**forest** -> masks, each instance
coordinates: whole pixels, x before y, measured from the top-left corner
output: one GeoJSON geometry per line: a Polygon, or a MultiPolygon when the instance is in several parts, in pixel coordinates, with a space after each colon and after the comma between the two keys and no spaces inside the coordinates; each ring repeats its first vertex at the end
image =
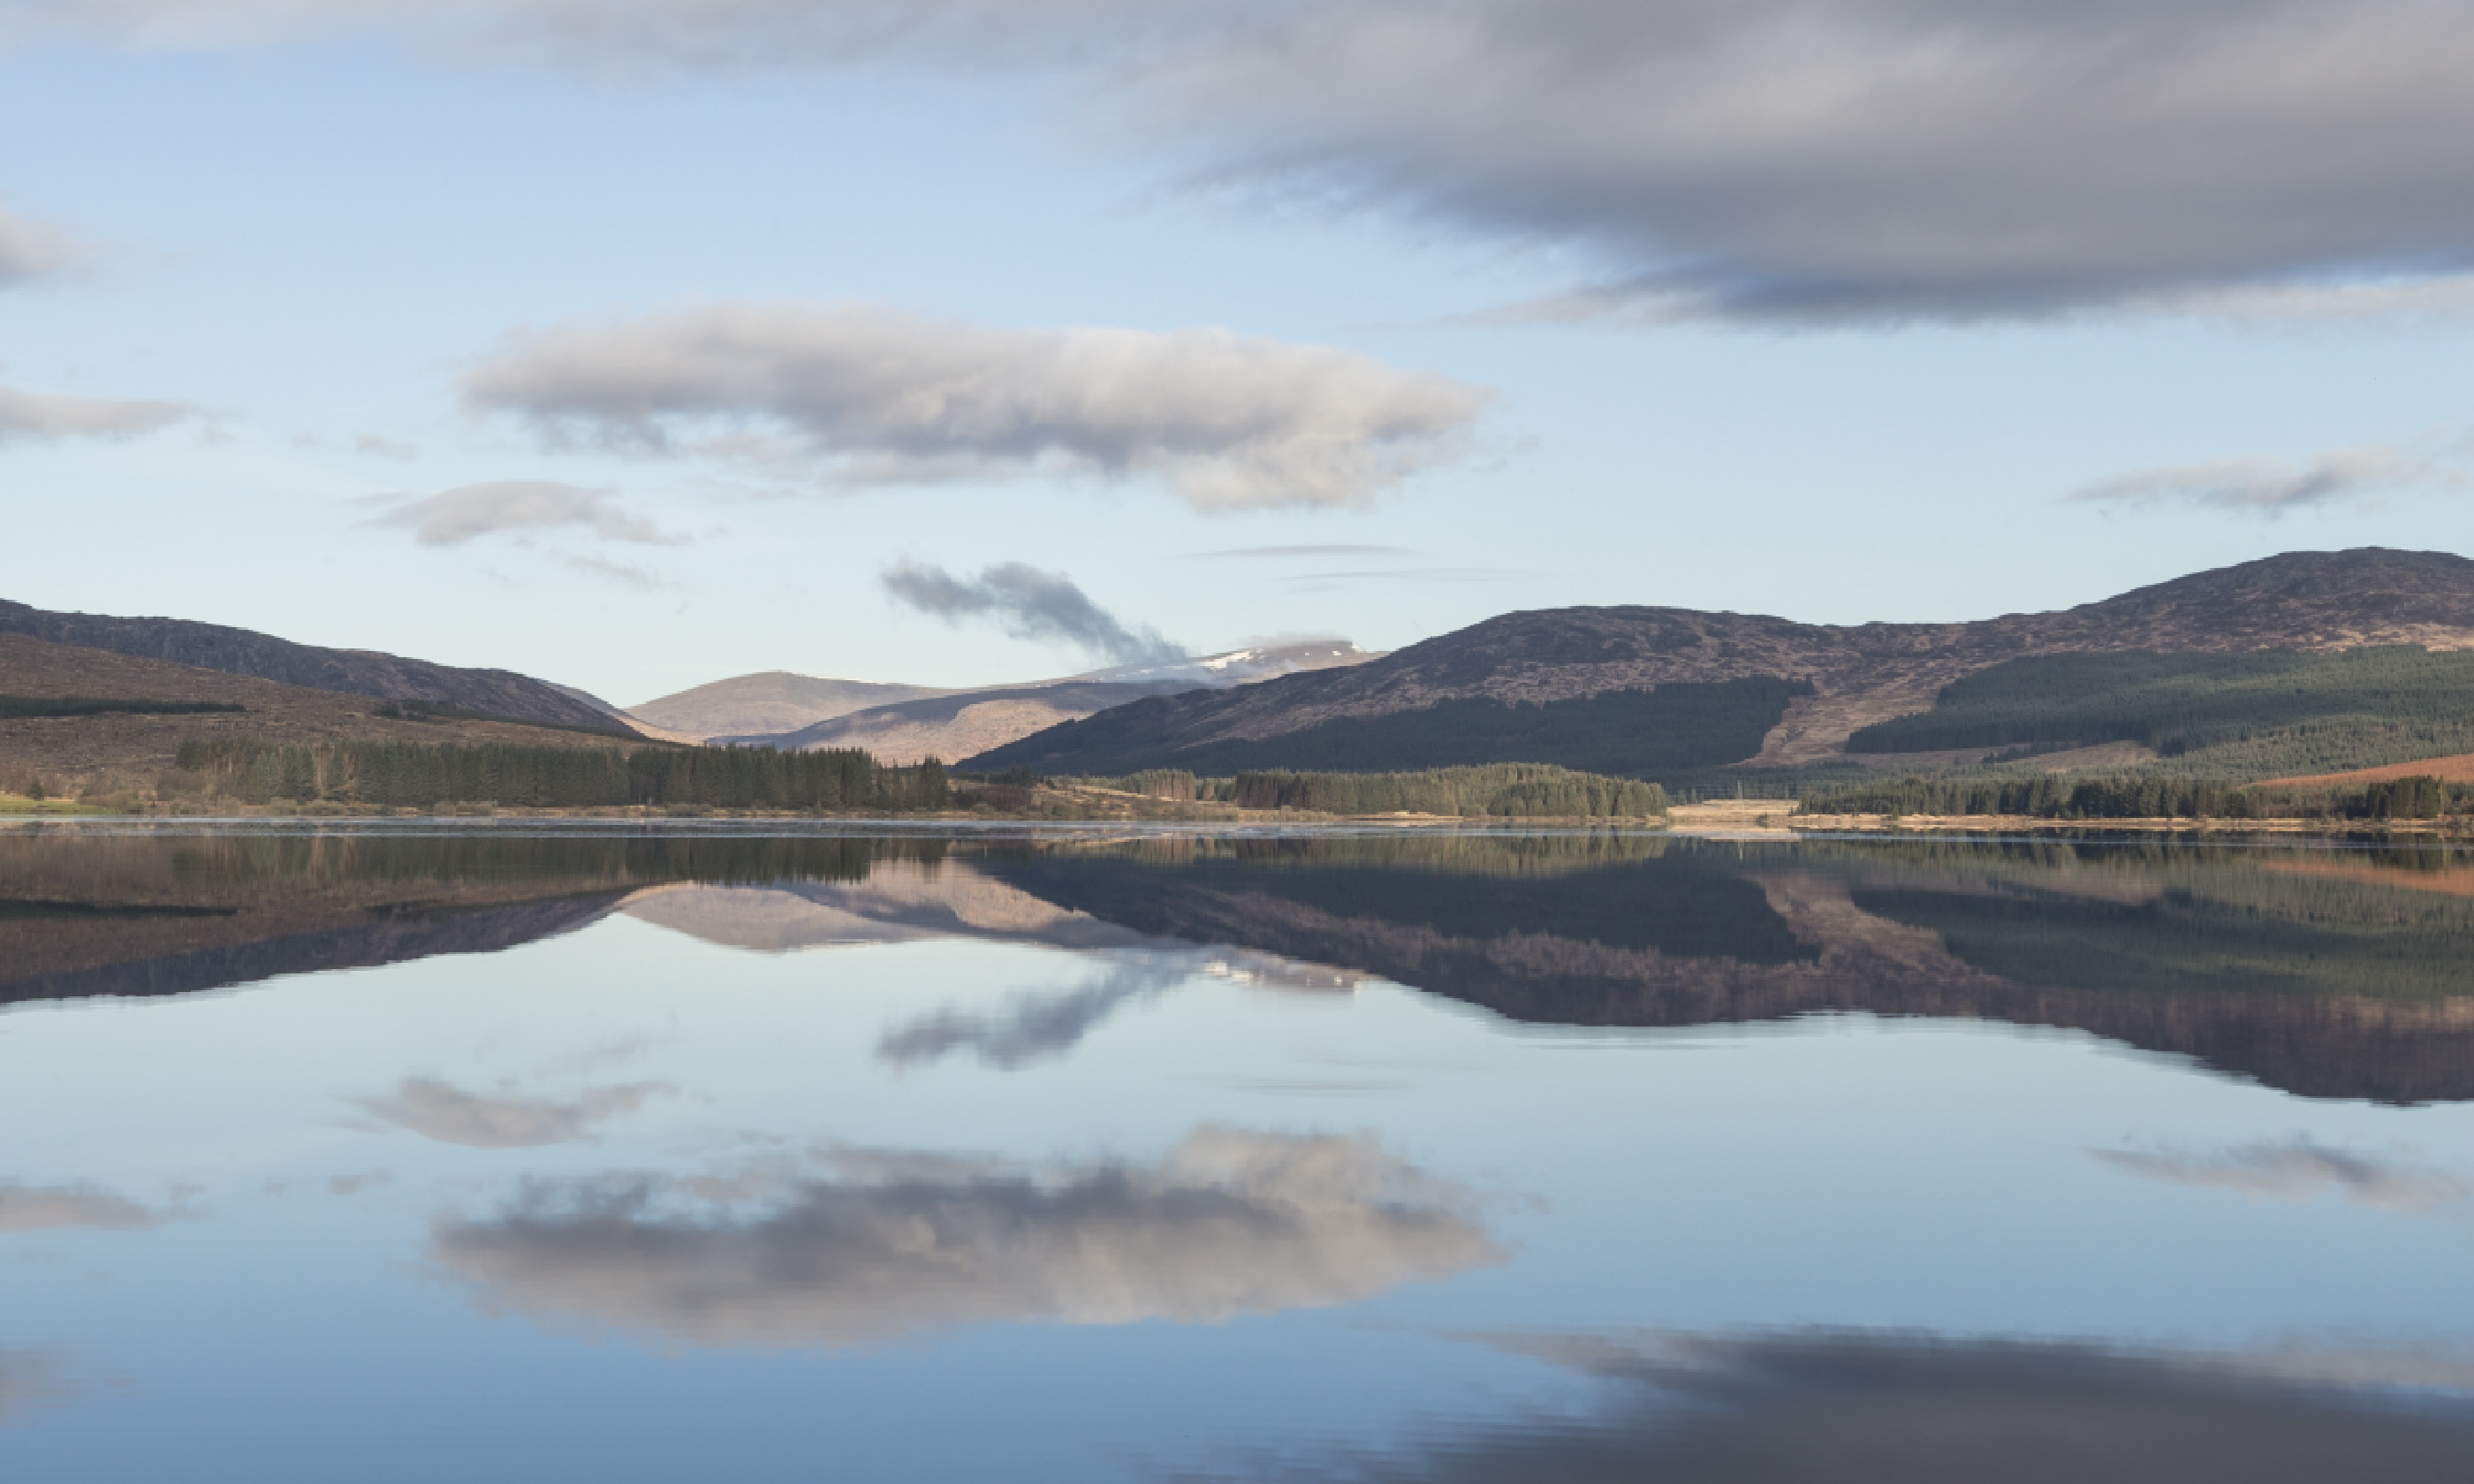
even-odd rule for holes
{"type": "Polygon", "coordinates": [[[1340,814],[1414,813],[1463,817],[1646,818],[1665,815],[1668,800],[1658,784],[1528,763],[1386,774],[1319,773],[1277,771],[1239,773],[1232,780],[1228,801],[1246,808],[1292,808],[1340,814]]]}
{"type": "Polygon", "coordinates": [[[2425,776],[2375,783],[2354,790],[2265,789],[2219,780],[2143,773],[2075,779],[2064,776],[1887,778],[1807,793],[1795,812],[1807,815],[1908,814],[1938,816],[2005,815],[2072,820],[2188,818],[2236,820],[2279,818],[2432,819],[2462,809],[2468,791],[2425,776]]]}
{"type": "Polygon", "coordinates": [[[1848,742],[1849,753],[1877,754],[2007,747],[2040,751],[2110,742],[2139,742],[2158,751],[2169,772],[2247,779],[2343,771],[2474,751],[2474,653],[2433,654],[2413,646],[2387,646],[2329,654],[2273,651],[2244,654],[2144,653],[2050,655],[2004,662],[1944,686],[1932,709],[1858,730],[1848,742]]]}
{"type": "Polygon", "coordinates": [[[687,806],[780,810],[940,809],[951,804],[951,791],[943,768],[934,759],[907,768],[888,767],[860,750],[783,752],[760,748],[663,747],[629,750],[494,744],[341,742],[311,748],[241,737],[187,740],[179,751],[175,766],[205,778],[244,802],[339,801],[374,806],[417,807],[472,802],[519,807],[687,806]]]}

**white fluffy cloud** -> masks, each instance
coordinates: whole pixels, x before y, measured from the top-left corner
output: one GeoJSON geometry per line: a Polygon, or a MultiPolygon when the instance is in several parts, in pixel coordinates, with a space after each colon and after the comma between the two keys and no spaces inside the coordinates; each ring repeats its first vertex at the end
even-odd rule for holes
{"type": "Polygon", "coordinates": [[[159,400],[139,400],[36,394],[0,386],[0,443],[15,441],[46,441],[81,437],[119,440],[140,436],[205,414],[193,404],[159,400]]]}
{"type": "Polygon", "coordinates": [[[1161,478],[1201,510],[1363,504],[1388,484],[1455,455],[1491,395],[1444,378],[1401,371],[1353,352],[1201,329],[1158,333],[1100,327],[1011,332],[933,321],[868,305],[791,303],[711,305],[622,323],[570,326],[523,335],[467,375],[464,391],[471,407],[521,417],[550,440],[649,453],[692,452],[813,462],[835,482],[855,487],[1034,473],[1161,478]]]}
{"type": "Polygon", "coordinates": [[[830,1177],[534,1184],[517,1206],[489,1220],[444,1222],[433,1234],[432,1257],[496,1304],[710,1345],[856,1345],[935,1328],[1011,1319],[1104,1326],[1161,1318],[1193,1322],[1355,1302],[1399,1285],[1501,1260],[1503,1254],[1475,1217],[1470,1192],[1422,1174],[1362,1138],[1296,1137],[1205,1127],[1153,1164],[1014,1162],[845,1149],[828,1158],[830,1177]]]}
{"type": "Polygon", "coordinates": [[[2418,488],[2464,490],[2474,483],[2462,468],[2429,458],[2391,449],[2369,447],[2329,453],[2302,461],[2239,460],[2147,470],[2104,480],[2066,496],[2077,502],[2130,505],[2180,502],[2271,518],[2293,510],[2337,503],[2418,488]]]}
{"type": "Polygon", "coordinates": [[[498,481],[460,487],[397,503],[370,523],[412,530],[421,544],[437,546],[460,545],[486,536],[551,529],[580,530],[607,539],[651,544],[679,544],[688,539],[614,505],[607,493],[550,481],[498,481]]]}
{"type": "Polygon", "coordinates": [[[452,37],[454,45],[591,64],[811,66],[894,53],[953,63],[1079,69],[1126,132],[1219,180],[1575,251],[1599,292],[1564,299],[1565,308],[1791,321],[1963,319],[2219,301],[2230,290],[2327,298],[2358,283],[2397,285],[2474,268],[2474,200],[2461,188],[2474,163],[2474,35],[2461,0],[2101,0],[2058,7],[1992,0],[55,0],[16,18],[17,30],[68,28],[158,40],[232,38],[377,21],[452,37]]]}

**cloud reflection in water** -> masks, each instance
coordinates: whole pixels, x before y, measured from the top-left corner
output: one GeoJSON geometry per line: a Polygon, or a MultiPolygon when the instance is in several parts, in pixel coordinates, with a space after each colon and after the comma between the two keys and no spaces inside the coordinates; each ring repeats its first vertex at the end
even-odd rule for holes
{"type": "Polygon", "coordinates": [[[1612,1390],[1594,1415],[1540,1417],[1463,1427],[1392,1452],[1342,1448],[1176,1475],[1191,1482],[1239,1479],[1331,1484],[2360,1484],[2474,1478],[2474,1370],[2461,1364],[2356,1354],[2217,1355],[2120,1350],[2094,1345],[1819,1330],[1732,1337],[1661,1336],[1632,1344],[1587,1338],[1522,1338],[1504,1346],[1599,1376],[1612,1390]]]}
{"type": "Polygon", "coordinates": [[[587,1089],[569,1101],[475,1094],[433,1079],[408,1078],[388,1097],[362,1100],[359,1106],[383,1120],[433,1140],[469,1147],[497,1149],[543,1146],[590,1139],[594,1124],[639,1108],[649,1097],[677,1090],[666,1083],[646,1082],[587,1089]]]}
{"type": "Polygon", "coordinates": [[[2095,1157],[2135,1175],[2164,1183],[2229,1190],[2268,1198],[2300,1202],[2332,1192],[2359,1204],[2401,1213],[2421,1214],[2474,1195],[2474,1183],[2457,1175],[2321,1145],[2307,1138],[2249,1143],[2208,1156],[2169,1151],[2099,1150],[2095,1157]]]}
{"type": "Polygon", "coordinates": [[[494,1304],[708,1345],[851,1346],[937,1328],[1013,1319],[1106,1326],[1159,1318],[1201,1323],[1292,1308],[1333,1306],[1502,1259],[1467,1188],[1424,1174],[1363,1137],[1298,1137],[1204,1126],[1154,1162],[1024,1162],[898,1152],[832,1150],[798,1173],[709,1182],[639,1178],[537,1183],[493,1219],[443,1221],[433,1233],[432,1257],[494,1304]]]}
{"type": "Polygon", "coordinates": [[[83,1229],[123,1231],[144,1230],[161,1225],[178,1214],[150,1209],[117,1194],[89,1185],[44,1186],[0,1184],[0,1233],[83,1229]]]}

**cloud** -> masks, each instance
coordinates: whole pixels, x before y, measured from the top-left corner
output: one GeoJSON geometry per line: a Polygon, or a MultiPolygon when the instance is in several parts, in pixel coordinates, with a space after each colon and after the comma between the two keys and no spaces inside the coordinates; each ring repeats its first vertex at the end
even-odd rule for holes
{"type": "Polygon", "coordinates": [[[2143,1178],[2196,1187],[2222,1189],[2284,1201],[2303,1201],[2328,1194],[2385,1210],[2419,1215],[2474,1197],[2474,1181],[2443,1172],[2405,1165],[2299,1138],[2284,1142],[2257,1142],[2205,1157],[2164,1151],[2096,1151],[2096,1158],[2143,1178]]]}
{"type": "Polygon", "coordinates": [[[2182,502],[2271,518],[2292,510],[2362,499],[2386,492],[2419,488],[2469,489],[2474,483],[2462,469],[2424,457],[2389,449],[2368,447],[2329,453],[2290,465],[2262,460],[2240,460],[2149,470],[2104,480],[2064,496],[2074,502],[2131,505],[2182,502]]]}
{"type": "Polygon", "coordinates": [[[432,1079],[407,1078],[391,1096],[362,1100],[360,1106],[382,1120],[436,1141],[476,1148],[502,1149],[591,1141],[594,1125],[637,1109],[652,1096],[676,1090],[665,1083],[645,1082],[588,1089],[572,1100],[557,1101],[474,1094],[432,1079]]]}
{"type": "Polygon", "coordinates": [[[122,1231],[151,1229],[172,1219],[171,1213],[152,1209],[116,1194],[90,1185],[40,1186],[0,1184],[0,1233],[78,1229],[122,1231]]]}
{"type": "Polygon", "coordinates": [[[1375,557],[1408,555],[1410,548],[1372,544],[1327,543],[1315,544],[1270,545],[1214,550],[1186,554],[1186,560],[1326,559],[1347,557],[1375,557]]]}
{"type": "Polygon", "coordinates": [[[1386,486],[1456,456],[1492,394],[1455,381],[1398,371],[1354,352],[1194,328],[1164,333],[1104,328],[1006,331],[931,321],[861,304],[716,304],[612,325],[565,327],[522,335],[465,377],[468,405],[522,419],[554,444],[580,443],[645,454],[684,453],[814,466],[836,486],[859,488],[1038,473],[1161,480],[1202,511],[1368,504],[1386,486]]]}
{"type": "Polygon", "coordinates": [[[1963,321],[2078,312],[2186,310],[2235,293],[2320,295],[2459,275],[2474,267],[2474,201],[2460,187],[2474,157],[2474,36],[2457,0],[2095,0],[2069,6],[1958,0],[1233,0],[1142,5],[1128,0],[743,0],[692,4],[617,0],[59,0],[17,30],[84,30],[150,40],[215,39],[376,23],[414,28],[485,56],[519,55],[590,67],[821,67],[883,56],[1067,75],[1126,138],[1157,151],[1197,182],[1545,249],[1584,289],[1564,297],[1564,312],[1794,323],[1963,321]]]}
{"type": "Polygon", "coordinates": [[[418,448],[410,443],[375,434],[364,433],[352,440],[354,451],[367,455],[408,461],[418,455],[418,448]]]}
{"type": "Polygon", "coordinates": [[[421,544],[436,546],[461,545],[485,536],[549,529],[581,529],[605,539],[663,545],[683,544],[689,538],[668,532],[612,504],[608,493],[547,481],[500,481],[459,487],[423,497],[404,499],[369,524],[412,529],[421,544]]]}
{"type": "Polygon", "coordinates": [[[56,228],[17,216],[0,207],[0,291],[53,278],[70,270],[88,255],[87,250],[56,228]]]}
{"type": "Polygon", "coordinates": [[[1077,987],[1065,992],[1017,994],[1002,1013],[979,1016],[947,1009],[911,1021],[884,1035],[877,1048],[878,1060],[899,1067],[927,1065],[966,1050],[985,1065],[1008,1071],[1066,1055],[1097,1025],[1128,1004],[1155,996],[1186,982],[1216,956],[1207,950],[1129,955],[1077,987]]]}
{"type": "Polygon", "coordinates": [[[1110,1326],[1158,1318],[1200,1323],[1294,1308],[1333,1306],[1502,1259],[1503,1253],[1476,1219],[1470,1192],[1419,1172],[1366,1139],[1201,1128],[1152,1165],[1108,1161],[1031,1163],[845,1149],[825,1157],[826,1177],[692,1182],[642,1179],[538,1184],[491,1220],[443,1222],[433,1233],[432,1257],[493,1304],[703,1345],[854,1346],[923,1330],[1005,1320],[1110,1326]]]}
{"type": "Polygon", "coordinates": [[[1185,658],[1184,650],[1151,628],[1132,629],[1101,608],[1062,573],[1045,572],[1020,562],[987,567],[977,579],[959,579],[935,566],[904,561],[880,576],[885,589],[897,604],[955,624],[977,619],[990,619],[1010,636],[1036,641],[1060,641],[1124,664],[1175,662],[1185,658]]]}
{"type": "Polygon", "coordinates": [[[1332,1445],[1317,1452],[1292,1445],[1236,1470],[1201,1469],[1178,1475],[1192,1483],[1239,1477],[1261,1484],[1524,1484],[1544,1480],[1624,1480],[1628,1484],[1754,1484],[1874,1479],[1912,1484],[2075,1484],[2089,1480],[2227,1484],[2315,1484],[2325,1479],[2403,1480],[2467,1476],[2474,1468],[2474,1417],[2462,1366],[2434,1368],[2416,1357],[2146,1352],[2070,1342],[1941,1338],[1926,1334],[1792,1330],[1762,1334],[1514,1338],[1501,1347],[1580,1370],[1606,1387],[1596,1408],[1456,1422],[1383,1450],[1332,1445]],[[2404,1405],[2393,1386],[2445,1386],[2404,1405]]]}
{"type": "Polygon", "coordinates": [[[124,440],[155,432],[182,421],[203,417],[203,410],[191,404],[159,400],[138,400],[36,394],[0,386],[0,444],[15,440],[46,441],[77,437],[124,440]]]}

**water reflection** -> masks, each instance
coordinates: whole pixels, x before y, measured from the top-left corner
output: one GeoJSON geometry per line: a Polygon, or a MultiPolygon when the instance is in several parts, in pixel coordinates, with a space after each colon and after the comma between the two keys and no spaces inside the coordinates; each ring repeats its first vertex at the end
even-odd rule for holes
{"type": "Polygon", "coordinates": [[[1221,1127],[1198,1129],[1156,1161],[1013,1161],[906,1151],[822,1149],[796,1166],[694,1178],[622,1176],[532,1183],[510,1207],[487,1218],[441,1223],[431,1256],[493,1305],[575,1319],[702,1345],[855,1345],[926,1329],[1006,1319],[1112,1326],[1149,1319],[1196,1321],[1338,1304],[1502,1259],[1469,1189],[1427,1175],[1363,1137],[1302,1137],[1221,1127]]]}
{"type": "Polygon", "coordinates": [[[1590,1415],[1520,1418],[1451,1428],[1395,1451],[1334,1446],[1322,1457],[1291,1455],[1177,1475],[1190,1481],[1244,1479],[1370,1484],[2324,1484],[2329,1480],[2438,1482],[2474,1476],[2474,1379],[2466,1366],[2350,1353],[2251,1355],[2144,1352],[2097,1345],[1935,1338],[1929,1335],[1792,1331],[1744,1336],[1662,1336],[1632,1341],[1549,1337],[1512,1339],[1507,1346],[1600,1378],[1607,1400],[1590,1415]]]}
{"type": "Polygon", "coordinates": [[[2304,1137],[2290,1139],[2248,1143],[2206,1155],[2168,1150],[2097,1150],[2097,1158],[2129,1173],[2161,1183],[2290,1201],[2304,1201],[2330,1194],[2374,1209],[2411,1214],[2426,1214],[2474,1196],[2474,1182],[2455,1174],[2360,1152],[2322,1146],[2304,1137]]]}
{"type": "Polygon", "coordinates": [[[649,1098],[677,1091],[667,1083],[645,1082],[589,1089],[568,1101],[473,1093],[431,1078],[407,1078],[388,1096],[362,1100],[358,1106],[378,1119],[438,1142],[486,1149],[522,1148],[591,1140],[594,1124],[636,1110],[649,1098]]]}
{"type": "Polygon", "coordinates": [[[91,1185],[41,1186],[0,1183],[0,1233],[74,1230],[133,1231],[151,1229],[176,1218],[178,1211],[154,1209],[119,1194],[91,1185]]]}
{"type": "Polygon", "coordinates": [[[1534,1024],[1655,1027],[1775,1020],[1826,1012],[1977,1018],[2075,1028],[2312,1096],[2413,1103],[2474,1098],[2474,866],[2444,849],[2343,851],[2055,843],[1880,842],[1754,847],[1580,833],[1237,839],[1192,836],[1015,841],[650,835],[0,839],[0,999],[165,994],[248,983],[279,974],[501,949],[571,932],[616,913],[713,944],[767,954],[953,938],[1055,948],[1096,961],[1076,985],[1027,991],[1001,1009],[931,1007],[885,1033],[879,1054],[895,1066],[966,1056],[1001,1071],[1061,1058],[1112,1016],[1202,978],[1327,991],[1380,977],[1534,1024]]]}

